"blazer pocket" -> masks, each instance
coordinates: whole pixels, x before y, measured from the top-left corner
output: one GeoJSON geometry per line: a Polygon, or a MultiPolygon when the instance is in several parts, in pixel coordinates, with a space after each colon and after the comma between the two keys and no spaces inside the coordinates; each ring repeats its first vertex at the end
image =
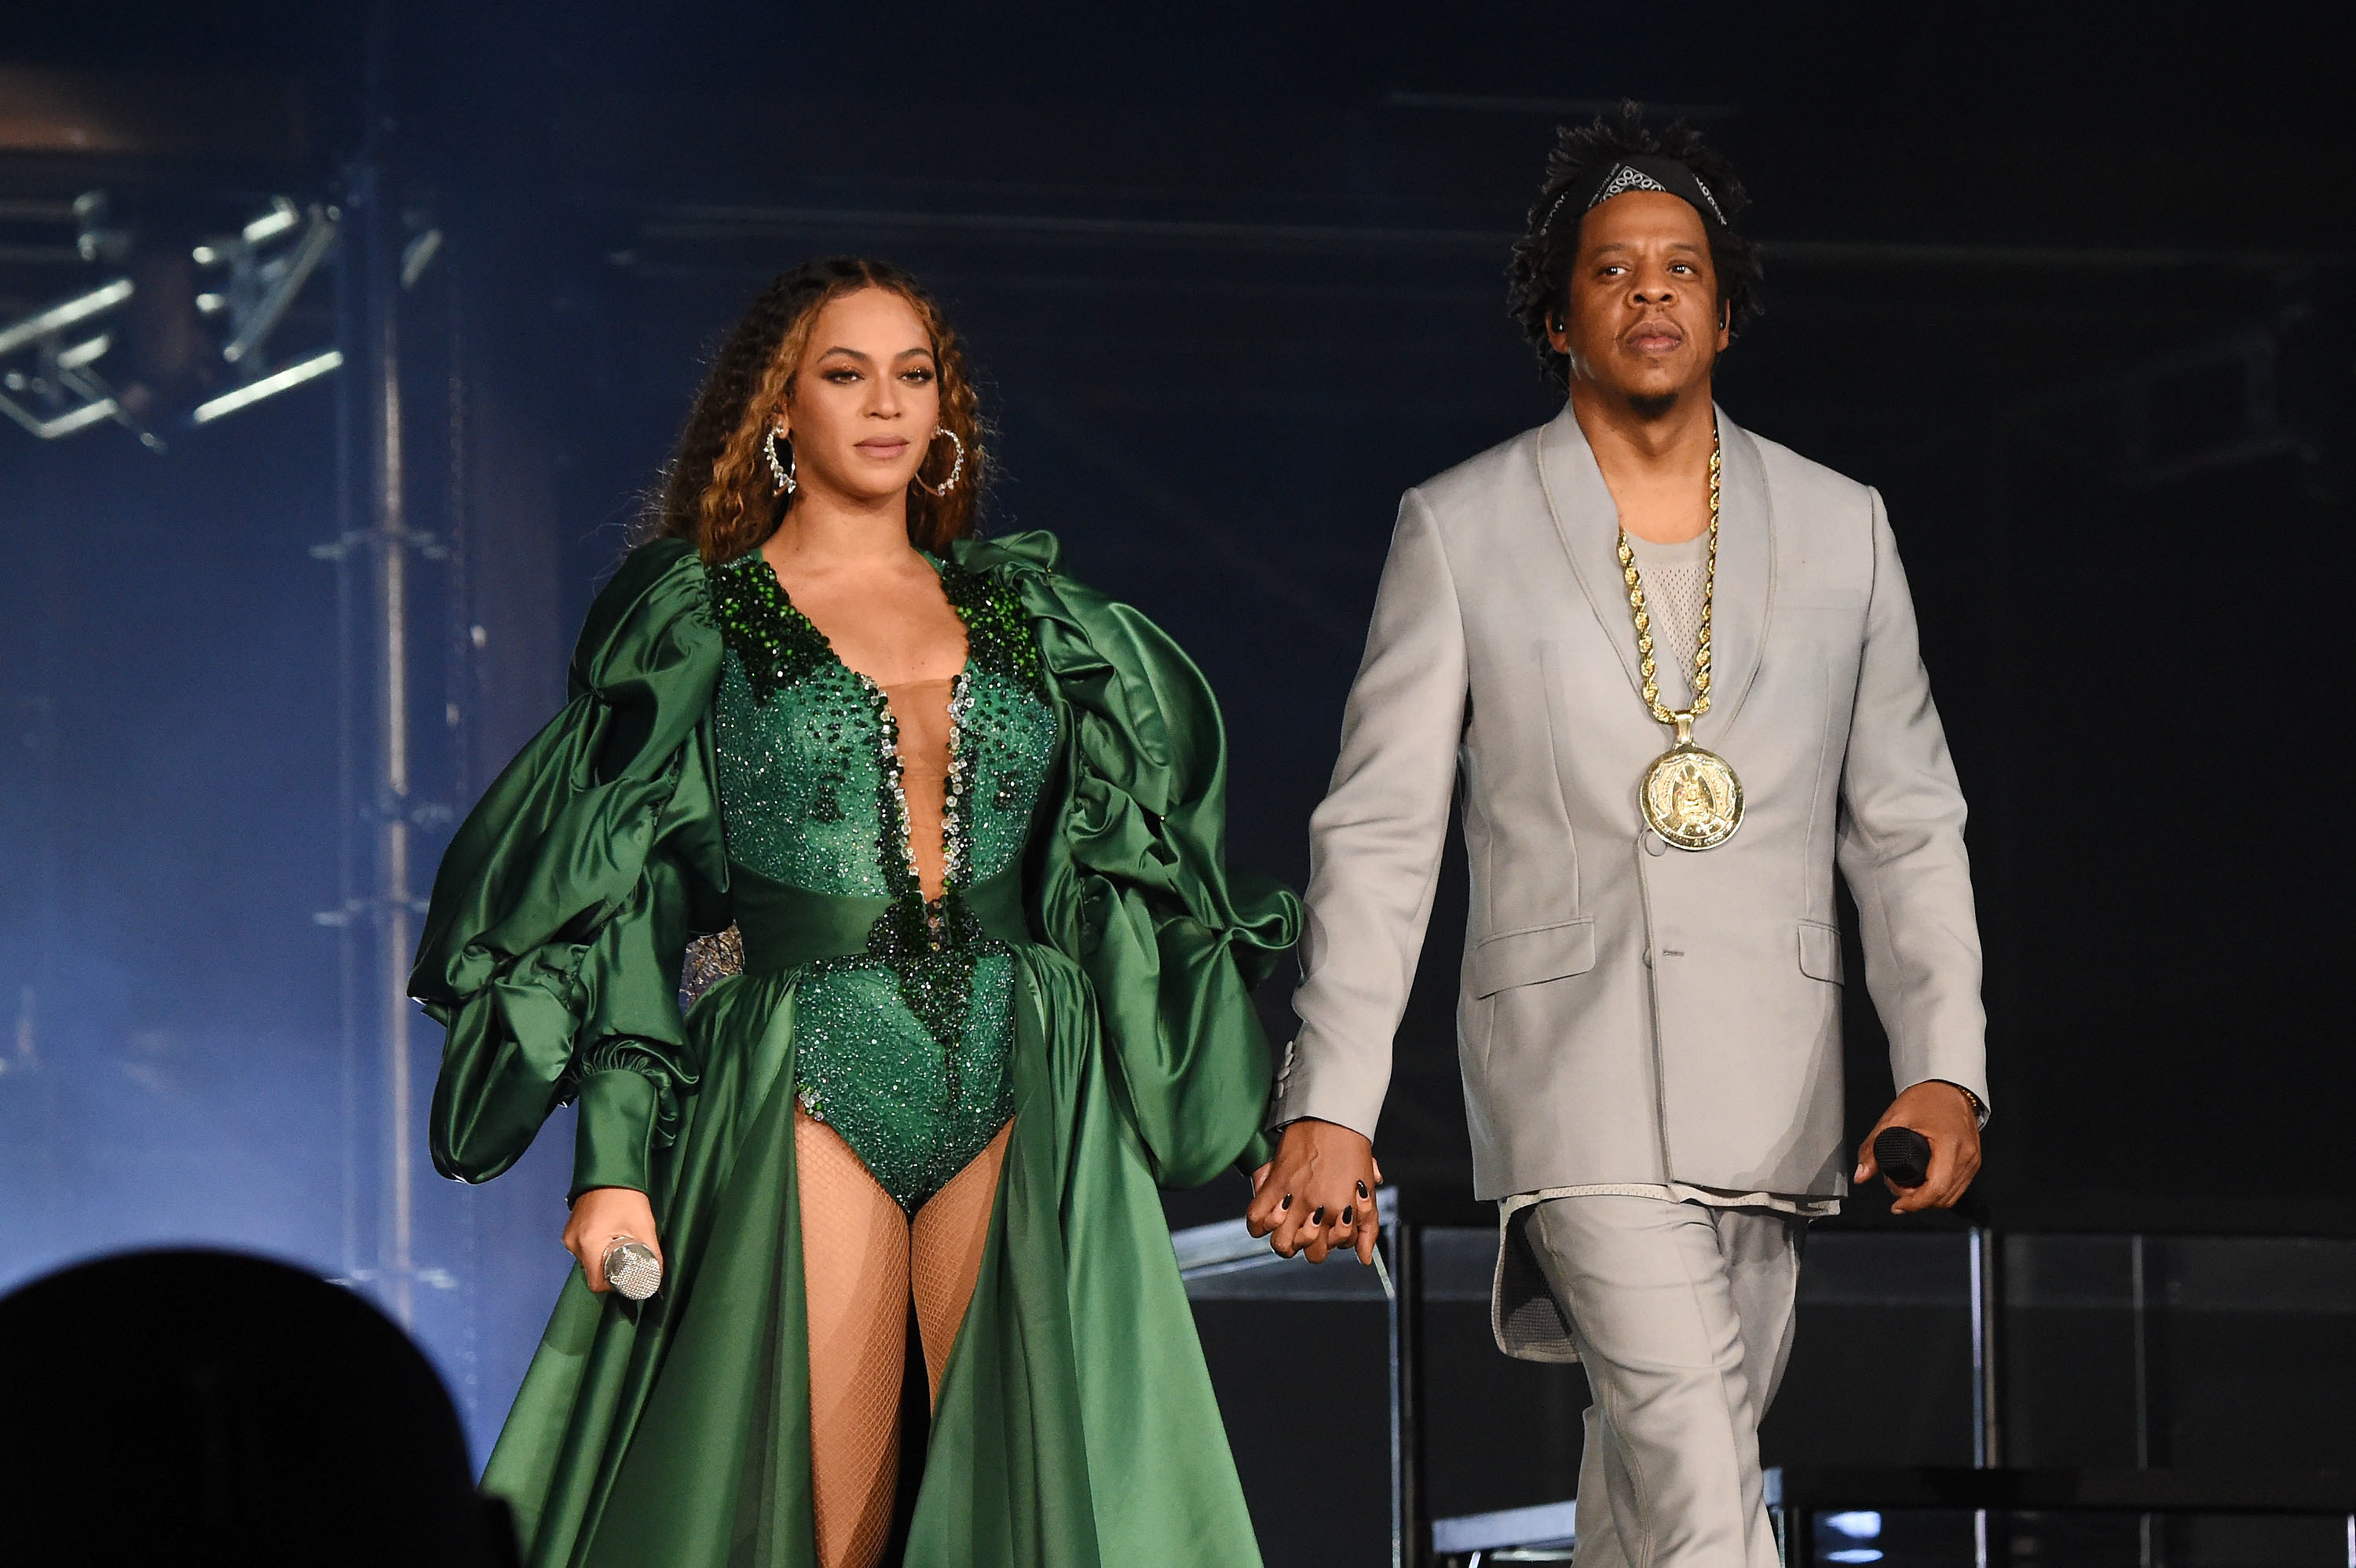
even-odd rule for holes
{"type": "Polygon", "coordinates": [[[1810,977],[1836,984],[1844,984],[1842,948],[1838,928],[1834,925],[1804,920],[1798,926],[1798,962],[1800,970],[1810,977]]]}
{"type": "Polygon", "coordinates": [[[1585,973],[1595,965],[1594,918],[1588,917],[1560,924],[1496,934],[1481,941],[1467,964],[1467,982],[1474,997],[1486,997],[1505,989],[1585,973]]]}

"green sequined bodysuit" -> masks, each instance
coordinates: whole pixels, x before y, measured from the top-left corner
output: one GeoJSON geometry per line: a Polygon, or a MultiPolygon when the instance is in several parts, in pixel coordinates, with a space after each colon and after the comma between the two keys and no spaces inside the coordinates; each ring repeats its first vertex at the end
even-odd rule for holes
{"type": "Polygon", "coordinates": [[[819,629],[795,607],[757,552],[712,571],[713,605],[727,645],[712,717],[723,821],[730,860],[788,887],[827,896],[891,900],[868,933],[864,952],[812,962],[797,992],[797,1093],[806,1110],[841,1133],[883,1187],[911,1214],[983,1150],[1012,1114],[1012,956],[964,903],[963,891],[1014,869],[1055,752],[1055,722],[1027,620],[998,579],[937,561],[945,592],[968,630],[969,661],[950,688],[942,897],[926,902],[912,851],[895,720],[883,688],[842,663],[819,629]]]}

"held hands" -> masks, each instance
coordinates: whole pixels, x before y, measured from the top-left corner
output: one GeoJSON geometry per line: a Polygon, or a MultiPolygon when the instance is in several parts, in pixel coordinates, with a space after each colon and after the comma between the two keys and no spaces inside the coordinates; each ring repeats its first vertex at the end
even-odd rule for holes
{"type": "Polygon", "coordinates": [[[615,1238],[626,1235],[647,1245],[661,1263],[662,1255],[648,1196],[635,1189],[608,1187],[586,1189],[573,1202],[562,1243],[577,1259],[593,1293],[604,1294],[609,1289],[603,1264],[604,1252],[615,1238]]]}
{"type": "Polygon", "coordinates": [[[1932,1079],[1902,1091],[1865,1138],[1852,1181],[1861,1186],[1880,1173],[1873,1150],[1875,1140],[1885,1127],[1903,1125],[1923,1135],[1932,1150],[1925,1181],[1917,1189],[1901,1189],[1884,1179],[1884,1184],[1896,1198],[1891,1211],[1896,1214],[1952,1206],[1963,1196],[1981,1167],[1981,1141],[1977,1117],[1964,1092],[1952,1083],[1932,1079]]]}
{"type": "Polygon", "coordinates": [[[1322,1263],[1331,1251],[1355,1249],[1362,1264],[1371,1264],[1379,1226],[1375,1196],[1382,1178],[1368,1138],[1352,1128],[1306,1117],[1286,1125],[1275,1158],[1252,1175],[1254,1197],[1246,1215],[1251,1235],[1270,1237],[1274,1251],[1288,1258],[1304,1250],[1312,1263],[1322,1263]]]}

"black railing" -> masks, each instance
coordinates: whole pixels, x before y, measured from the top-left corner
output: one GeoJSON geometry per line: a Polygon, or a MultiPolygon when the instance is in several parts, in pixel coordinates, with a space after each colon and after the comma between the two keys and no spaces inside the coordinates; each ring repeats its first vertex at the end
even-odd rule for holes
{"type": "MultiPolygon", "coordinates": [[[[2271,1563],[2356,1563],[2356,1239],[2015,1233],[1960,1230],[1825,1232],[1810,1237],[1800,1285],[1800,1347],[1764,1435],[1770,1495],[1789,1563],[2107,1560],[2155,1564],[2235,1557],[2215,1527],[2185,1523],[2188,1516],[2287,1520],[2251,1551],[2271,1563]]],[[[1495,1243],[1494,1229],[1407,1226],[1387,1193],[1377,1268],[1286,1262],[1232,1222],[1178,1232],[1181,1269],[1197,1300],[1327,1301],[1384,1309],[1389,1362],[1392,1562],[1400,1568],[1567,1560],[1575,1531],[1575,1474],[1518,1475],[1526,1502],[1434,1518],[1431,1458],[1481,1446],[1527,1442],[1494,1393],[1449,1383],[1424,1403],[1427,1307],[1454,1312],[1488,1301],[1495,1243]]],[[[1440,1349],[1479,1368],[1479,1350],[1442,1340],[1440,1349]]],[[[1576,1437],[1549,1434],[1558,1455],[1576,1437]]]]}

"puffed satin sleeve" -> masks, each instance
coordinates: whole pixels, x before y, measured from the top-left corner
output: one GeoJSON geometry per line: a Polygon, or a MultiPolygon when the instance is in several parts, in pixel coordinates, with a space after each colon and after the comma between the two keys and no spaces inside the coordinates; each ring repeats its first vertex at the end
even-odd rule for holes
{"type": "Polygon", "coordinates": [[[706,716],[720,668],[723,645],[709,608],[703,565],[684,542],[662,539],[634,551],[592,607],[570,669],[568,704],[498,776],[459,829],[438,871],[410,989],[427,1013],[449,1031],[431,1110],[430,1144],[436,1169],[458,1179],[486,1181],[513,1165],[557,1104],[579,1097],[573,1194],[598,1185],[647,1189],[653,1147],[669,1140],[680,1096],[697,1082],[677,997],[682,953],[691,934],[724,924],[725,869],[706,716]]]}
{"type": "Polygon", "coordinates": [[[1264,1119],[1271,1078],[1270,1053],[1250,995],[1298,938],[1301,911],[1295,894],[1273,881],[1230,871],[1225,860],[1226,748],[1222,719],[1205,677],[1174,642],[1139,612],[1056,575],[1055,539],[1036,532],[964,548],[969,567],[1007,566],[1037,635],[1063,726],[1063,762],[1033,894],[1044,936],[1088,974],[1119,1077],[1157,1182],[1169,1187],[1198,1186],[1231,1164],[1265,1157],[1264,1119]]]}

